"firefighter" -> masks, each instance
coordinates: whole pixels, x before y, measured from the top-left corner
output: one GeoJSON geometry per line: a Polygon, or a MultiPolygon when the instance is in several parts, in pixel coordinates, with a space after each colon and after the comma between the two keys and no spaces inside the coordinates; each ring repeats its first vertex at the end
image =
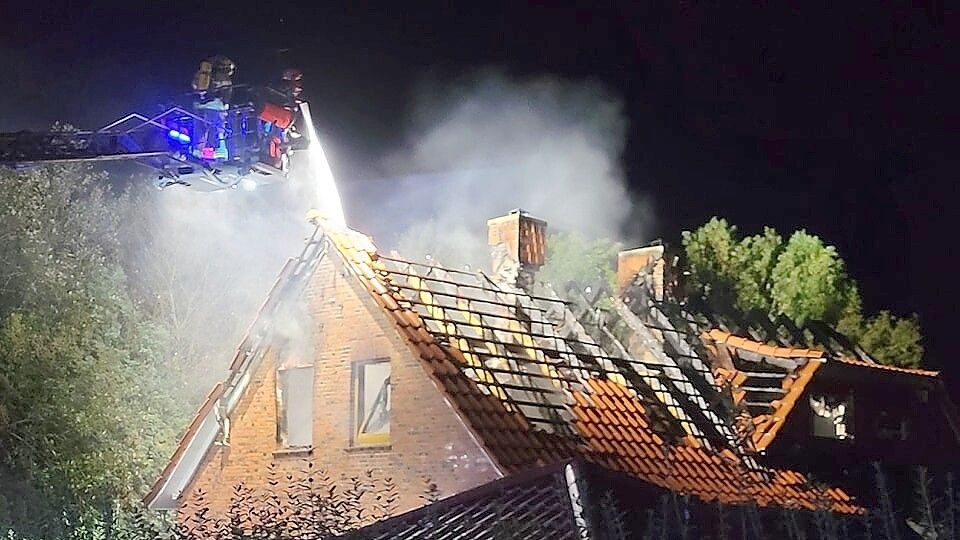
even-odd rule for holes
{"type": "Polygon", "coordinates": [[[218,55],[202,61],[192,83],[192,87],[197,94],[194,107],[202,113],[204,125],[194,150],[194,154],[203,159],[229,159],[229,154],[226,142],[225,124],[232,94],[232,79],[236,69],[234,62],[226,57],[218,55]]]}
{"type": "Polygon", "coordinates": [[[202,60],[192,82],[192,87],[195,92],[202,94],[209,90],[211,82],[213,65],[209,60],[202,60]]]}
{"type": "Polygon", "coordinates": [[[211,90],[214,97],[222,100],[225,104],[229,104],[232,93],[232,79],[235,73],[236,67],[233,61],[228,58],[220,56],[217,56],[212,59],[211,90]]]}
{"type": "Polygon", "coordinates": [[[291,68],[284,70],[281,83],[281,88],[286,97],[294,102],[294,103],[299,100],[303,90],[303,86],[302,79],[303,75],[300,70],[291,68]]]}
{"type": "Polygon", "coordinates": [[[198,99],[203,102],[220,99],[225,106],[229,104],[232,92],[232,81],[236,68],[235,63],[227,57],[217,55],[202,61],[192,83],[192,88],[198,95],[198,99]]]}

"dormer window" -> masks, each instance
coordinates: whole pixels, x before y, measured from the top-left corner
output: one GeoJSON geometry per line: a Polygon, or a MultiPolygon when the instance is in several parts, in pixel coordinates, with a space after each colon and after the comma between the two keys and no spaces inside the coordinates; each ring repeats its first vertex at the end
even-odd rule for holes
{"type": "Polygon", "coordinates": [[[809,401],[812,413],[812,433],[814,437],[844,440],[853,439],[853,404],[852,396],[843,397],[826,394],[810,395],[809,401]]]}
{"type": "Polygon", "coordinates": [[[389,443],[391,398],[390,371],[389,359],[378,359],[376,360],[355,362],[353,366],[353,443],[359,445],[380,445],[389,443]]]}

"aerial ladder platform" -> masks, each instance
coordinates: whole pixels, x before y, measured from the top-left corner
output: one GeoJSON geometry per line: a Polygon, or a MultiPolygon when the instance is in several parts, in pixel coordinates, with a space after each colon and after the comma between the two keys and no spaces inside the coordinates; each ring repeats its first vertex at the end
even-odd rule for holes
{"type": "Polygon", "coordinates": [[[133,161],[157,171],[157,187],[180,185],[203,192],[275,183],[285,180],[293,151],[304,149],[309,142],[297,126],[302,120],[301,107],[308,106],[301,100],[292,100],[271,88],[234,86],[231,90],[233,98],[215,110],[202,103],[169,106],[157,114],[147,115],[134,112],[95,130],[87,131],[58,126],[47,132],[0,133],[0,166],[21,170],[53,163],[133,161]]]}

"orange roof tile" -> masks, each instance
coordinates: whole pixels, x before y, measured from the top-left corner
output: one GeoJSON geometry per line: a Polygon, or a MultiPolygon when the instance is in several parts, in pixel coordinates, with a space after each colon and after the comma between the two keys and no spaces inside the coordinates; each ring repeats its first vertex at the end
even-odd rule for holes
{"type": "Polygon", "coordinates": [[[705,333],[705,337],[715,342],[723,343],[738,348],[748,350],[752,352],[758,352],[763,355],[784,358],[822,358],[825,352],[802,348],[774,347],[760,343],[717,329],[712,329],[705,333]]]}
{"type": "MultiPolygon", "coordinates": [[[[470,362],[464,353],[484,354],[460,349],[469,339],[444,335],[460,326],[469,326],[471,320],[495,317],[488,311],[499,299],[496,290],[485,284],[490,295],[482,299],[464,294],[470,283],[458,285],[454,296],[487,303],[473,314],[462,312],[462,302],[443,304],[443,288],[449,286],[438,278],[434,290],[427,291],[431,280],[409,266],[404,271],[388,268],[386,262],[398,260],[375,256],[353,234],[333,234],[337,248],[372,294],[384,288],[394,295],[398,309],[388,311],[440,387],[495,462],[505,472],[518,471],[536,465],[579,456],[652,483],[711,501],[810,508],[823,508],[824,493],[793,471],[770,471],[766,474],[752,474],[741,458],[724,448],[720,455],[700,444],[694,436],[673,440],[653,430],[648,405],[635,390],[597,375],[581,379],[562,375],[552,393],[555,407],[571,412],[573,417],[554,426],[546,421],[554,408],[544,408],[543,418],[529,418],[512,404],[511,389],[498,391],[498,379],[493,376],[485,383],[484,367],[470,362]],[[399,283],[406,279],[421,294],[405,295],[399,283]],[[427,333],[424,318],[444,323],[427,333]],[[488,421],[494,418],[508,423],[488,421]],[[480,390],[485,385],[491,392],[480,390]]],[[[510,327],[510,333],[527,349],[521,360],[504,351],[506,362],[537,361],[549,366],[553,356],[546,356],[531,337],[529,326],[510,327]]],[[[843,492],[826,497],[831,511],[854,513],[861,511],[843,492]]],[[[723,340],[759,349],[760,345],[731,335],[723,340]]],[[[511,386],[529,384],[532,391],[537,385],[517,375],[511,386]]],[[[510,291],[519,309],[522,293],[510,291]]],[[[487,343],[488,349],[506,345],[502,343],[487,343]]],[[[802,357],[810,357],[810,351],[803,351],[802,357]]]]}
{"type": "Polygon", "coordinates": [[[907,368],[876,363],[872,363],[847,357],[839,357],[833,360],[844,364],[886,371],[929,377],[935,377],[939,376],[939,372],[935,371],[919,369],[907,368]]]}
{"type": "MultiPolygon", "coordinates": [[[[609,417],[601,413],[617,400],[632,400],[637,408],[643,410],[643,405],[634,397],[625,397],[621,392],[628,390],[612,382],[592,379],[587,382],[585,393],[576,396],[576,405],[572,407],[577,420],[573,422],[579,433],[588,443],[584,457],[601,463],[611,458],[618,469],[658,485],[694,495],[704,500],[730,503],[757,502],[814,509],[821,505],[822,491],[809,484],[801,474],[791,471],[773,471],[773,482],[748,471],[738,459],[722,460],[704,450],[682,445],[664,445],[647,442],[632,444],[633,451],[619,450],[616,439],[610,432],[609,425],[598,424],[596,419],[609,417]],[[632,454],[642,451],[645,457],[635,459],[632,454]]],[[[841,512],[859,511],[857,507],[849,503],[849,497],[839,489],[829,497],[832,509],[841,512]]],[[[632,440],[651,440],[640,430],[618,425],[619,430],[627,433],[632,440]]]]}
{"type": "MultiPolygon", "coordinates": [[[[702,334],[704,338],[715,343],[760,354],[764,356],[787,359],[809,359],[794,370],[784,372],[781,387],[784,393],[780,398],[770,402],[771,410],[768,414],[754,414],[752,420],[756,429],[750,435],[756,450],[761,451],[767,448],[773,441],[819,366],[823,363],[835,362],[870,369],[895,372],[927,377],[935,377],[939,372],[883,365],[842,356],[830,357],[823,351],[805,348],[774,347],[756,342],[719,329],[712,329],[702,334]]],[[[720,383],[729,383],[735,399],[738,403],[743,399],[744,393],[741,389],[747,378],[743,371],[735,370],[736,375],[723,368],[719,368],[717,376],[720,383]]]]}

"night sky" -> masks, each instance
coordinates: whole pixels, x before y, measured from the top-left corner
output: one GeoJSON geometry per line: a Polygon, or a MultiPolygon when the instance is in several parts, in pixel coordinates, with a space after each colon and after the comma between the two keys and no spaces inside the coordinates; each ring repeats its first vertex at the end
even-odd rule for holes
{"type": "Polygon", "coordinates": [[[920,313],[931,364],[955,373],[952,345],[958,300],[955,214],[958,203],[956,131],[958,55],[947,31],[948,14],[939,3],[863,3],[863,7],[832,5],[829,10],[759,5],[732,6],[730,2],[656,2],[653,7],[576,8],[489,2],[448,3],[347,3],[297,2],[165,3],[4,2],[0,10],[0,131],[42,128],[59,119],[88,129],[186,90],[199,58],[220,52],[236,60],[241,82],[260,82],[275,77],[280,66],[297,65],[304,70],[314,113],[337,158],[334,168],[349,193],[362,188],[366,161],[399,143],[415,90],[425,81],[453,79],[493,65],[516,77],[549,74],[600,81],[623,98],[631,124],[624,159],[631,190],[650,198],[657,212],[655,235],[676,242],[682,229],[694,227],[714,215],[723,215],[750,234],[767,224],[786,232],[803,227],[836,245],[861,284],[866,308],[920,313]]]}

